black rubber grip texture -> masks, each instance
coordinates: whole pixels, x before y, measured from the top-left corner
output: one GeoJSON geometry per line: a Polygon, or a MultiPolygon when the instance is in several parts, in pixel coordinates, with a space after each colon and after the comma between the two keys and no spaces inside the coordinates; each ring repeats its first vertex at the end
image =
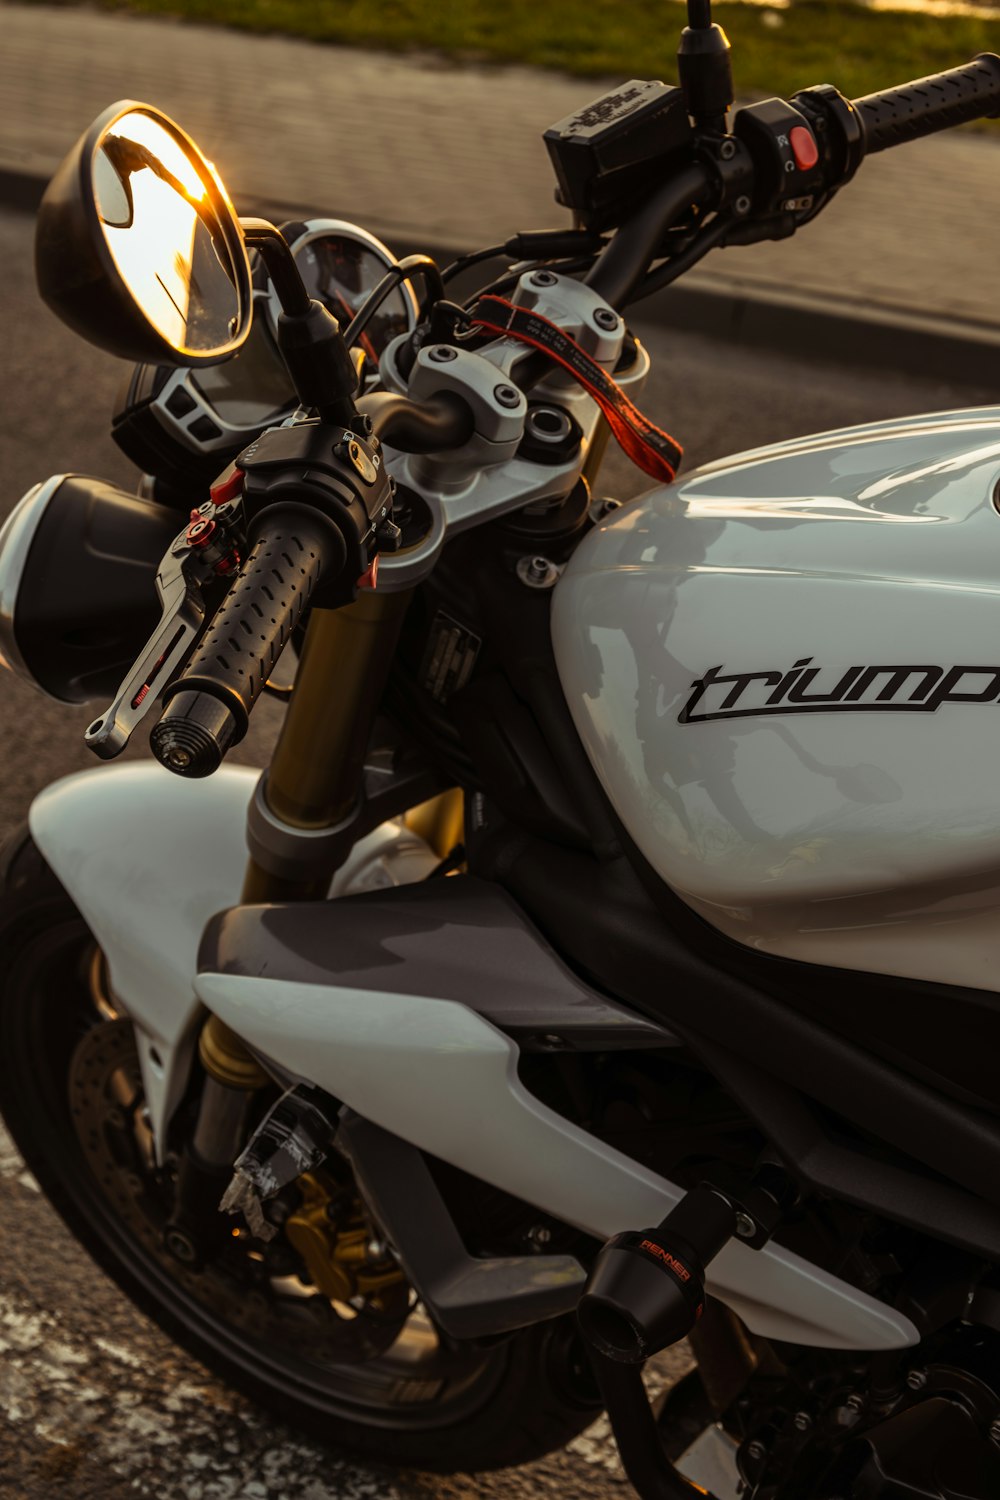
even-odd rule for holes
{"type": "Polygon", "coordinates": [[[982,54],[966,65],[852,101],[863,120],[867,155],[979,118],[990,117],[1000,114],[1000,58],[994,54],[982,54]]]}
{"type": "Polygon", "coordinates": [[[183,673],[171,686],[168,697],[193,689],[213,694],[228,705],[238,721],[237,739],[242,738],[250,712],[308,603],[319,579],[330,563],[343,563],[343,544],[336,532],[321,519],[311,517],[307,510],[289,507],[271,517],[264,517],[262,533],[253,545],[231,589],[183,673]]]}

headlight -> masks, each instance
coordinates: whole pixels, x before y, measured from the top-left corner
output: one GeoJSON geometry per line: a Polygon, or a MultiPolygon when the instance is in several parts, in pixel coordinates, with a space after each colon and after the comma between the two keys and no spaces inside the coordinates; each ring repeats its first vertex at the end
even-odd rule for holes
{"type": "Polygon", "coordinates": [[[10,669],[62,703],[79,704],[112,696],[161,615],[154,579],[160,562],[178,530],[178,515],[150,501],[131,495],[102,480],[80,475],[56,475],[27,491],[0,530],[0,658],[10,669]]]}

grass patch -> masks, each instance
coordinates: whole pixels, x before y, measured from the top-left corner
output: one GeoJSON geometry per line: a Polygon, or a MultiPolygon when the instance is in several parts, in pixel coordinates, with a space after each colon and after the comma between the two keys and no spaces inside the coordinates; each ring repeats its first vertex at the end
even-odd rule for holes
{"type": "MultiPolygon", "coordinates": [[[[536,66],[582,76],[655,77],[674,82],[677,38],[684,19],[684,6],[664,0],[434,0],[284,0],[97,0],[99,8],[165,16],[396,52],[419,50],[467,61],[536,66]]],[[[843,0],[801,0],[786,10],[765,11],[756,6],[719,3],[713,13],[732,41],[736,87],[741,94],[788,96],[798,88],[818,82],[833,83],[851,98],[964,62],[979,52],[1000,50],[1000,21],[961,16],[944,19],[910,13],[873,12],[843,0]]]]}

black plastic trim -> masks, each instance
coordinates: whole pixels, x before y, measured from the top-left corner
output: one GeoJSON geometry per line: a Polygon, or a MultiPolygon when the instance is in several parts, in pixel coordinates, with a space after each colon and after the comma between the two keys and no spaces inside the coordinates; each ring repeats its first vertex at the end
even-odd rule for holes
{"type": "Polygon", "coordinates": [[[470,1257],[421,1152],[412,1145],[346,1109],[341,1114],[336,1146],[349,1158],[366,1201],[398,1251],[409,1279],[445,1333],[458,1340],[495,1336],[573,1311],[584,1287],[586,1273],[572,1255],[536,1255],[488,1258],[470,1257]]]}
{"type": "Polygon", "coordinates": [[[214,916],[206,929],[198,959],[201,971],[453,1000],[479,1012],[526,1050],[615,1050],[674,1046],[677,1039],[662,1025],[638,1015],[595,991],[575,976],[535,928],[511,896],[497,885],[465,875],[323,902],[237,907],[214,916]]]}

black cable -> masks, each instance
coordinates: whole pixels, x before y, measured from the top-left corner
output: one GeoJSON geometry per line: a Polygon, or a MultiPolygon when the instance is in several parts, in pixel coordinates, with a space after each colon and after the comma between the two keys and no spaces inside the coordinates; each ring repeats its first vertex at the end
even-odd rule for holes
{"type": "Polygon", "coordinates": [[[576,258],[580,253],[597,254],[605,246],[600,234],[586,229],[571,229],[520,231],[501,244],[462,256],[446,268],[442,279],[446,282],[477,264],[487,260],[504,256],[511,261],[518,261],[533,265],[558,259],[576,258]]]}
{"type": "Polygon", "coordinates": [[[461,256],[447,266],[442,273],[442,282],[446,284],[456,276],[479,263],[503,256],[507,253],[504,245],[502,244],[461,256]]]}
{"type": "Polygon", "coordinates": [[[734,223],[733,217],[719,215],[707,226],[697,232],[686,246],[654,270],[646,274],[632,293],[628,296],[626,305],[630,306],[661,290],[681,276],[723,240],[734,223]]]}
{"type": "Polygon", "coordinates": [[[405,258],[389,270],[369,295],[344,333],[345,342],[349,348],[356,343],[382,304],[393,290],[405,280],[411,280],[418,274],[422,276],[427,287],[426,300],[434,303],[444,296],[444,286],[440,270],[431,257],[423,255],[413,255],[405,258]]]}
{"type": "Polygon", "coordinates": [[[539,269],[549,270],[556,274],[570,275],[576,272],[589,270],[595,263],[597,258],[595,253],[569,260],[557,261],[539,261],[524,263],[496,281],[479,290],[467,300],[465,306],[471,308],[480,297],[487,295],[500,295],[514,288],[525,273],[539,269]]]}

